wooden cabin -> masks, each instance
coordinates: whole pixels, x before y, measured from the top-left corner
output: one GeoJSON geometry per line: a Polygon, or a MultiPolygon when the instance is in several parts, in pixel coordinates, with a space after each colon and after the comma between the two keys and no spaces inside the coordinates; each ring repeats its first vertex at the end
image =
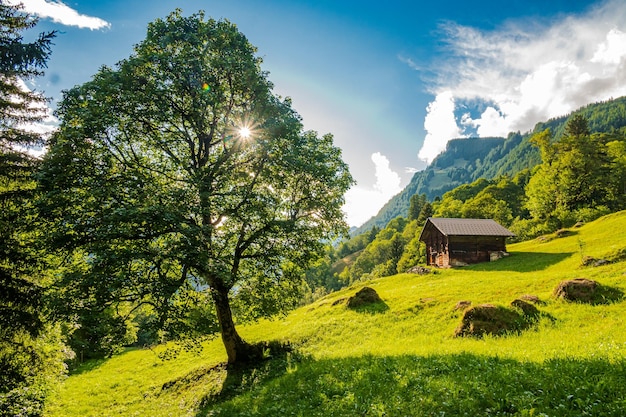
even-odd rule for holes
{"type": "Polygon", "coordinates": [[[506,238],[515,235],[492,219],[432,218],[428,218],[422,231],[419,239],[426,244],[426,257],[427,265],[442,267],[460,266],[490,261],[499,255],[506,253],[506,238]]]}

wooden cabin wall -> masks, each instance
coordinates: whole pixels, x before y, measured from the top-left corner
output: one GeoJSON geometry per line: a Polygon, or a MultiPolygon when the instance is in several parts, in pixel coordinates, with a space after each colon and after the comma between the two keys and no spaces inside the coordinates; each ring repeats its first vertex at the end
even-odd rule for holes
{"type": "Polygon", "coordinates": [[[455,236],[450,238],[449,251],[450,255],[449,264],[453,265],[458,262],[462,263],[471,264],[490,261],[490,256],[491,252],[506,251],[505,237],[481,236],[455,236]]]}
{"type": "Polygon", "coordinates": [[[428,235],[428,239],[426,243],[427,265],[436,265],[442,267],[448,266],[449,262],[448,237],[434,231],[428,235]]]}

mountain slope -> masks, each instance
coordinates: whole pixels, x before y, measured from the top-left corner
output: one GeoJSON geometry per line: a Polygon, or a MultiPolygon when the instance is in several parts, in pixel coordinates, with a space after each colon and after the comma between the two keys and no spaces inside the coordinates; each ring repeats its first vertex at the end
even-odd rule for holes
{"type": "Polygon", "coordinates": [[[422,276],[405,274],[374,280],[337,292],[293,312],[282,319],[241,326],[242,336],[252,342],[270,339],[291,342],[297,351],[273,357],[254,368],[229,369],[219,364],[226,359],[219,339],[207,342],[201,355],[183,351],[176,359],[160,360],[157,355],[164,347],[130,351],[109,360],[89,362],[68,378],[45,412],[49,416],[147,415],[156,416],[325,416],[540,415],[563,416],[596,415],[626,415],[626,334],[623,330],[623,318],[626,314],[624,260],[598,267],[581,268],[581,257],[619,259],[626,251],[626,212],[619,212],[565,233],[508,246],[510,257],[494,262],[422,276]],[[475,304],[488,303],[504,307],[523,294],[537,295],[539,313],[532,329],[504,336],[479,339],[454,337],[454,330],[459,324],[462,313],[454,308],[461,299],[475,304]],[[614,296],[596,304],[569,303],[553,298],[552,291],[561,280],[584,276],[597,281],[614,296]],[[346,307],[346,298],[352,296],[363,284],[375,289],[384,301],[374,306],[354,310],[346,307]]]}
{"type": "Polygon", "coordinates": [[[374,225],[383,229],[392,218],[407,215],[411,196],[415,194],[425,194],[431,200],[463,184],[469,183],[479,178],[491,179],[503,175],[513,176],[524,169],[530,169],[541,162],[539,150],[530,144],[529,139],[535,133],[550,128],[556,139],[561,136],[570,117],[579,113],[587,118],[591,132],[609,132],[626,128],[626,97],[588,105],[568,115],[538,123],[532,131],[524,134],[510,133],[507,138],[480,138],[454,139],[448,142],[446,149],[423,171],[415,173],[409,184],[398,194],[392,198],[380,209],[378,213],[351,233],[357,235],[371,229],[374,225]]]}
{"type": "Polygon", "coordinates": [[[410,182],[400,193],[393,197],[381,208],[377,214],[355,230],[351,235],[357,235],[371,229],[374,225],[383,229],[389,221],[398,216],[407,216],[411,196],[415,194],[425,194],[430,201],[448,191],[481,177],[489,179],[499,175],[508,174],[512,176],[516,173],[526,168],[530,168],[540,162],[540,158],[538,150],[530,145],[529,140],[530,134],[523,136],[516,134],[512,134],[507,138],[478,138],[454,139],[449,141],[445,151],[434,159],[425,170],[415,173],[410,182]]]}

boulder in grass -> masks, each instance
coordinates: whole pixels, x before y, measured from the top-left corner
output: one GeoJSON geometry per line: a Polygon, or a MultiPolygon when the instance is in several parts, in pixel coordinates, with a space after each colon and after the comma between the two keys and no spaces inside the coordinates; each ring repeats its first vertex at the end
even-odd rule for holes
{"type": "Polygon", "coordinates": [[[555,289],[554,292],[555,297],[568,301],[588,303],[593,302],[596,291],[598,287],[598,283],[596,281],[584,278],[577,278],[575,279],[562,281],[555,289]]]}
{"type": "Polygon", "coordinates": [[[414,274],[423,275],[431,274],[433,271],[429,268],[421,266],[415,266],[406,271],[406,273],[410,273],[414,274]]]}
{"type": "Polygon", "coordinates": [[[590,266],[597,267],[607,265],[611,263],[612,262],[606,259],[599,259],[589,256],[585,256],[582,260],[581,262],[582,266],[590,266]]]}
{"type": "Polygon", "coordinates": [[[348,308],[356,308],[368,305],[377,303],[382,302],[382,300],[374,289],[370,287],[364,287],[360,290],[353,296],[348,299],[347,304],[348,308]]]}

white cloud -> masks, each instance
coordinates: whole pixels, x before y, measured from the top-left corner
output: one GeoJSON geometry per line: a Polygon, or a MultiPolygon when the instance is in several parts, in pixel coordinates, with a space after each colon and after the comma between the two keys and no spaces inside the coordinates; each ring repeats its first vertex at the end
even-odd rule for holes
{"type": "Polygon", "coordinates": [[[607,35],[606,42],[601,43],[595,53],[590,62],[594,62],[606,64],[619,64],[626,55],[626,33],[623,32],[617,29],[612,29],[607,35]]]}
{"type": "Polygon", "coordinates": [[[447,142],[451,139],[461,137],[461,132],[456,124],[454,116],[455,103],[453,95],[451,91],[445,91],[438,94],[433,102],[428,105],[427,112],[424,123],[424,127],[427,132],[423,146],[417,157],[430,163],[440,153],[445,149],[447,142]]]}
{"type": "Polygon", "coordinates": [[[75,10],[71,8],[59,1],[31,0],[6,0],[8,4],[15,5],[22,3],[24,6],[24,11],[42,18],[50,18],[55,22],[70,26],[76,26],[80,28],[88,28],[92,30],[106,28],[110,28],[110,23],[100,18],[80,14],[75,10]]]}
{"type": "Polygon", "coordinates": [[[371,155],[372,162],[374,162],[376,182],[372,188],[365,188],[357,185],[351,188],[346,194],[346,202],[343,208],[347,216],[347,221],[350,226],[358,226],[362,224],[377,213],[384,204],[392,197],[401,191],[401,177],[390,168],[387,157],[378,152],[371,155]]]}
{"type": "Polygon", "coordinates": [[[449,23],[443,27],[451,54],[436,66],[440,69],[440,79],[431,87],[435,98],[428,107],[425,122],[427,135],[419,157],[432,160],[434,152],[445,149],[445,141],[453,137],[442,133],[459,131],[461,137],[466,127],[473,127],[480,136],[506,136],[510,131],[530,131],[537,122],[566,114],[586,104],[626,95],[626,8],[621,0],[609,0],[589,9],[585,14],[565,17],[551,21],[549,25],[541,22],[522,21],[510,23],[500,29],[488,32],[449,23]],[[458,123],[454,115],[459,106],[471,101],[489,104],[480,115],[465,115],[458,123]]]}
{"type": "Polygon", "coordinates": [[[374,189],[379,192],[387,194],[392,192],[392,195],[400,191],[400,187],[401,179],[399,175],[390,168],[388,158],[379,152],[377,152],[371,155],[371,158],[375,166],[376,183],[374,185],[374,189]]]}

